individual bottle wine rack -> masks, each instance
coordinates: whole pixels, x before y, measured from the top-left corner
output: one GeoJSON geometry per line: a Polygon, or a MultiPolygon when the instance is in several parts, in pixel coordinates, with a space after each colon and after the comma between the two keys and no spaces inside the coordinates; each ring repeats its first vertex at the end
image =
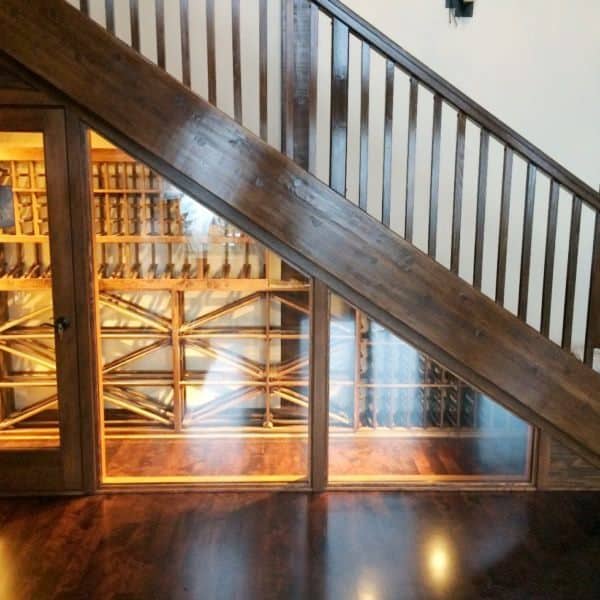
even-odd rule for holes
{"type": "Polygon", "coordinates": [[[332,320],[331,350],[333,358],[330,385],[332,390],[330,423],[333,430],[404,430],[429,432],[454,430],[463,431],[492,430],[505,433],[521,426],[521,421],[458,378],[446,369],[346,304],[342,306],[342,315],[334,314],[332,320]],[[348,365],[354,360],[354,373],[349,372],[348,365]],[[353,351],[348,350],[348,344],[353,344],[353,351]]]}

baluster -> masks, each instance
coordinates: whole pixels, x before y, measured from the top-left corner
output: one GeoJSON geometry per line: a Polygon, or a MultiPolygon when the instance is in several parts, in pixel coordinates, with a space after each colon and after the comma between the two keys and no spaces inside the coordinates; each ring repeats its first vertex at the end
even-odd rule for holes
{"type": "Polygon", "coordinates": [[[295,52],[294,4],[292,0],[282,1],[282,139],[281,143],[283,152],[290,158],[294,159],[294,110],[295,52]]]}
{"type": "Polygon", "coordinates": [[[259,59],[260,63],[259,70],[259,85],[260,107],[260,135],[263,140],[267,142],[268,134],[268,7],[267,0],[260,0],[259,11],[259,59]]]}
{"type": "Polygon", "coordinates": [[[216,105],[217,101],[216,61],[215,46],[215,19],[214,0],[206,0],[206,16],[207,38],[207,59],[208,81],[208,99],[211,104],[216,105]]]}
{"type": "Polygon", "coordinates": [[[114,4],[114,0],[105,0],[106,23],[106,27],[109,32],[114,35],[115,33],[115,27],[114,4]]]}
{"type": "Polygon", "coordinates": [[[577,262],[579,246],[581,215],[581,199],[574,194],[573,198],[570,231],[566,287],[564,310],[562,345],[563,349],[570,351],[571,349],[573,318],[577,269],[577,262]]]}
{"type": "Polygon", "coordinates": [[[554,266],[557,224],[558,208],[558,201],[560,188],[558,183],[552,179],[550,189],[547,225],[546,252],[545,258],[542,304],[541,334],[549,338],[552,297],[554,266]]]}
{"type": "Polygon", "coordinates": [[[466,116],[459,112],[457,119],[457,129],[455,155],[455,166],[454,183],[453,206],[452,231],[451,258],[451,271],[457,275],[459,271],[461,226],[462,216],[463,182],[464,174],[465,139],[466,129],[466,116]]]}
{"type": "Polygon", "coordinates": [[[180,17],[181,39],[182,69],[182,81],[185,86],[191,87],[191,74],[189,26],[189,0],[180,0],[180,17]]]}
{"type": "Polygon", "coordinates": [[[310,63],[309,86],[309,107],[308,140],[309,144],[308,149],[308,170],[312,173],[316,173],[317,163],[317,112],[318,90],[318,73],[319,65],[318,42],[319,10],[316,5],[310,3],[310,63]]]}
{"type": "Polygon", "coordinates": [[[386,64],[385,114],[384,119],[384,139],[383,172],[382,207],[382,223],[389,228],[390,225],[391,213],[391,195],[392,173],[392,143],[393,121],[393,108],[394,76],[395,68],[394,63],[388,60],[386,64]]]}
{"type": "Polygon", "coordinates": [[[347,26],[335,18],[333,24],[332,49],[331,122],[330,176],[330,187],[344,196],[346,192],[347,129],[348,111],[348,77],[349,55],[349,31],[347,26]]]}
{"type": "Polygon", "coordinates": [[[157,49],[157,63],[160,68],[165,69],[166,65],[165,33],[164,3],[164,0],[155,0],[156,14],[156,27],[157,49]]]}
{"type": "Polygon", "coordinates": [[[588,314],[584,360],[588,366],[593,367],[593,361],[594,349],[600,347],[600,214],[596,211],[595,218],[595,229],[591,271],[590,292],[588,307],[588,314]]]}
{"type": "Polygon", "coordinates": [[[412,242],[413,234],[414,210],[415,182],[416,158],[416,140],[417,118],[418,96],[418,84],[417,80],[411,78],[410,83],[409,108],[408,138],[407,151],[406,201],[405,216],[405,231],[404,236],[407,241],[412,242]]]}
{"type": "Polygon", "coordinates": [[[80,0],[80,8],[81,12],[87,16],[89,16],[89,0],[80,0]]]}
{"type": "Polygon", "coordinates": [[[359,172],[359,207],[366,212],[368,205],[368,148],[369,126],[369,100],[370,70],[370,48],[366,42],[362,42],[361,53],[361,109],[360,132],[360,165],[359,172]]]}
{"type": "Polygon", "coordinates": [[[487,189],[488,160],[489,156],[489,134],[486,130],[482,129],[480,135],[477,200],[474,262],[473,285],[477,290],[481,289],[483,264],[484,238],[487,189]]]}
{"type": "Polygon", "coordinates": [[[140,34],[139,11],[139,0],[130,0],[130,14],[131,36],[131,40],[132,46],[136,51],[140,51],[140,34]]]}
{"type": "Polygon", "coordinates": [[[513,152],[510,147],[505,146],[504,153],[502,182],[501,193],[501,204],[499,230],[499,243],[496,282],[496,302],[503,307],[504,304],[505,283],[506,275],[508,233],[510,212],[510,204],[512,181],[513,157],[513,152]]]}
{"type": "Polygon", "coordinates": [[[437,250],[437,236],[438,214],[439,192],[440,168],[441,140],[442,108],[442,99],[439,95],[435,95],[434,100],[431,159],[430,182],[429,226],[428,243],[428,254],[435,259],[437,250]]]}
{"type": "Polygon", "coordinates": [[[232,8],[232,44],[233,66],[233,81],[234,103],[234,117],[240,124],[242,121],[242,98],[241,65],[240,30],[240,0],[232,0],[231,4],[232,8]]]}
{"type": "Polygon", "coordinates": [[[529,163],[527,169],[527,178],[524,217],[521,266],[519,290],[518,315],[521,320],[526,321],[527,316],[531,256],[532,237],[535,202],[536,168],[533,164],[529,163]]]}

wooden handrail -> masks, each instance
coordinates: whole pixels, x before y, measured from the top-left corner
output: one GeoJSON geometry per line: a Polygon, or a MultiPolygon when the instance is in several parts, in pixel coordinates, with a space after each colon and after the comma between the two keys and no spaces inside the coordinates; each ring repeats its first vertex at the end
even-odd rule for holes
{"type": "Polygon", "coordinates": [[[355,35],[404,70],[428,89],[442,98],[502,142],[571,191],[595,209],[600,211],[600,193],[584,182],[525,138],[432,70],[338,0],[310,0],[330,16],[343,23],[355,35]]]}

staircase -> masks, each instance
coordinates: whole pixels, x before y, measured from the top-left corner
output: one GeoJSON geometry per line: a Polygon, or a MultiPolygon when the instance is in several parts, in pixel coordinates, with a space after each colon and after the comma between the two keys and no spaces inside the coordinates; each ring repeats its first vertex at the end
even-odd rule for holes
{"type": "MultiPolygon", "coordinates": [[[[137,0],[130,1],[128,40],[132,47],[114,38],[118,20],[113,0],[105,0],[106,31],[62,0],[4,0],[0,6],[1,49],[8,59],[28,70],[36,82],[71,102],[84,120],[207,205],[381,323],[526,420],[552,435],[596,466],[600,465],[600,376],[592,370],[593,349],[600,347],[600,195],[336,0],[288,0],[274,18],[272,2],[256,2],[257,87],[244,97],[240,0],[232,1],[232,98],[231,115],[219,109],[222,59],[217,55],[214,0],[206,1],[206,85],[192,90],[194,25],[188,0],[179,3],[179,61],[175,67],[169,59],[164,0],[156,0],[153,63],[139,53],[145,34],[137,0]],[[380,195],[376,203],[369,187],[369,104],[371,63],[385,61],[385,91],[380,195]],[[472,247],[461,223],[466,195],[465,163],[473,130],[479,138],[475,196],[476,218],[472,247]],[[488,196],[492,149],[501,151],[501,199],[497,234],[490,240],[488,196]],[[422,193],[417,151],[419,113],[431,109],[431,141],[427,194],[422,193]],[[506,282],[512,265],[508,239],[515,220],[520,222],[517,301],[510,307],[506,282]],[[270,113],[274,88],[272,22],[275,17],[283,43],[278,119],[270,113]],[[564,278],[556,276],[558,213],[566,204],[569,213],[567,269],[564,278]],[[443,129],[449,118],[456,121],[451,167],[451,190],[448,194],[443,129]],[[351,47],[360,51],[359,99],[351,95],[351,47]],[[534,246],[538,202],[545,202],[544,248],[534,246]],[[408,117],[399,160],[394,127],[404,106],[408,117]],[[524,209],[516,215],[515,172],[523,171],[524,209]],[[453,214],[451,231],[441,233],[439,216],[443,208],[453,214]],[[541,279],[531,270],[534,252],[542,252],[544,267],[541,279]],[[426,236],[419,236],[419,213],[427,205],[426,236]],[[319,68],[324,54],[332,60],[326,83],[319,68]],[[358,132],[358,154],[353,159],[351,131],[358,132]],[[564,302],[556,302],[555,288],[564,285],[564,302]],[[360,123],[351,121],[351,108],[359,105],[360,123]],[[252,119],[244,113],[244,106],[259,106],[252,119]],[[582,233],[593,231],[592,243],[582,243],[582,233]],[[492,245],[496,261],[485,259],[492,245]],[[448,253],[441,249],[445,238],[450,240],[448,253]],[[182,81],[164,70],[168,65],[182,81]],[[323,127],[323,105],[329,112],[323,127]],[[407,97],[397,94],[403,84],[407,97]],[[576,319],[585,310],[588,319],[576,319]]],[[[81,11],[87,14],[90,2],[81,0],[81,11]]]]}

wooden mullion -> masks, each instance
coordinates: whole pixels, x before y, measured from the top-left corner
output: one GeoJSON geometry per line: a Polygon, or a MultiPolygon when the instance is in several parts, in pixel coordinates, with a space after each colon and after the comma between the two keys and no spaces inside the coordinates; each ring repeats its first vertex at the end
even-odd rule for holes
{"type": "Polygon", "coordinates": [[[564,307],[562,346],[567,351],[571,351],[572,332],[574,312],[575,292],[580,233],[582,202],[578,196],[573,195],[572,207],[567,268],[566,289],[564,307]]]}
{"type": "Polygon", "coordinates": [[[309,410],[311,450],[310,464],[311,468],[310,478],[312,491],[321,491],[326,488],[328,479],[329,389],[329,357],[330,329],[329,325],[330,315],[330,295],[327,286],[318,280],[313,280],[311,297],[312,307],[311,327],[310,384],[310,405],[309,410]]]}
{"type": "Polygon", "coordinates": [[[460,262],[460,246],[462,215],[463,184],[464,172],[465,141],[466,129],[466,116],[459,112],[457,119],[457,129],[455,155],[455,166],[454,181],[453,204],[452,232],[451,255],[451,271],[458,275],[460,262]]]}
{"type": "Polygon", "coordinates": [[[184,411],[181,382],[184,378],[184,374],[181,370],[182,364],[182,359],[180,335],[180,330],[183,318],[182,312],[183,306],[183,301],[182,292],[176,291],[172,291],[171,296],[171,309],[172,313],[171,328],[172,363],[173,373],[173,404],[174,428],[177,433],[182,431],[184,416],[184,411]]]}
{"type": "Polygon", "coordinates": [[[545,258],[543,288],[542,303],[541,334],[549,338],[552,298],[555,252],[557,227],[558,205],[558,201],[560,188],[558,183],[553,179],[550,188],[549,202],[547,222],[546,249],[545,258]]]}
{"type": "Polygon", "coordinates": [[[349,59],[349,28],[341,22],[334,19],[333,24],[332,44],[331,97],[331,137],[330,160],[330,187],[345,197],[346,191],[348,114],[348,81],[349,59]]]}
{"type": "Polygon", "coordinates": [[[240,24],[240,0],[231,0],[232,18],[232,45],[233,67],[234,118],[240,123],[242,123],[242,87],[241,64],[241,56],[240,37],[241,33],[240,24]]]}
{"type": "Polygon", "coordinates": [[[408,126],[407,157],[406,192],[405,221],[405,227],[404,236],[407,241],[411,243],[413,238],[414,214],[416,167],[417,120],[418,100],[419,85],[417,79],[411,78],[410,82],[409,103],[408,126]]]}
{"type": "Polygon", "coordinates": [[[591,270],[590,293],[588,305],[588,310],[584,360],[586,365],[593,367],[594,349],[600,347],[600,213],[596,212],[594,219],[595,221],[595,228],[591,270]]]}
{"type": "Polygon", "coordinates": [[[260,106],[259,110],[260,116],[260,135],[263,140],[267,142],[268,136],[268,0],[260,0],[259,9],[259,97],[260,106]]]}
{"type": "Polygon", "coordinates": [[[187,87],[191,87],[191,74],[190,51],[189,17],[189,0],[180,0],[180,17],[181,39],[182,69],[182,82],[187,87]]]}
{"type": "Polygon", "coordinates": [[[487,189],[488,162],[489,154],[489,133],[482,128],[480,136],[479,163],[478,176],[476,219],[475,246],[474,261],[473,284],[476,289],[481,289],[482,280],[485,224],[487,189]]]}
{"type": "Polygon", "coordinates": [[[369,130],[369,113],[370,79],[370,47],[364,42],[362,42],[361,53],[361,106],[360,129],[360,156],[359,179],[359,207],[366,212],[368,205],[368,152],[369,130]]]}
{"type": "Polygon", "coordinates": [[[394,84],[395,66],[393,62],[387,60],[386,65],[385,109],[384,110],[384,140],[383,163],[382,211],[382,222],[385,226],[389,227],[391,223],[391,196],[392,174],[392,155],[393,149],[392,145],[393,125],[394,84]]]}
{"type": "Polygon", "coordinates": [[[430,180],[429,226],[428,245],[428,254],[435,259],[437,251],[437,235],[438,215],[439,193],[440,169],[441,141],[442,107],[442,98],[437,95],[434,98],[434,109],[433,114],[432,137],[430,180]]]}
{"type": "Polygon", "coordinates": [[[506,278],[507,250],[510,210],[510,204],[512,181],[513,157],[513,152],[510,147],[505,146],[504,153],[502,182],[501,193],[501,205],[500,214],[497,268],[496,281],[496,302],[502,306],[504,305],[505,282],[506,278]]]}
{"type": "Polygon", "coordinates": [[[524,214],[521,265],[519,290],[518,315],[521,320],[526,322],[529,296],[529,285],[530,275],[533,223],[535,204],[536,173],[536,169],[534,165],[529,162],[527,170],[527,175],[526,192],[524,214]]]}
{"type": "Polygon", "coordinates": [[[136,51],[140,52],[140,33],[139,10],[139,0],[130,0],[130,16],[131,38],[131,42],[132,46],[136,51]]]}

